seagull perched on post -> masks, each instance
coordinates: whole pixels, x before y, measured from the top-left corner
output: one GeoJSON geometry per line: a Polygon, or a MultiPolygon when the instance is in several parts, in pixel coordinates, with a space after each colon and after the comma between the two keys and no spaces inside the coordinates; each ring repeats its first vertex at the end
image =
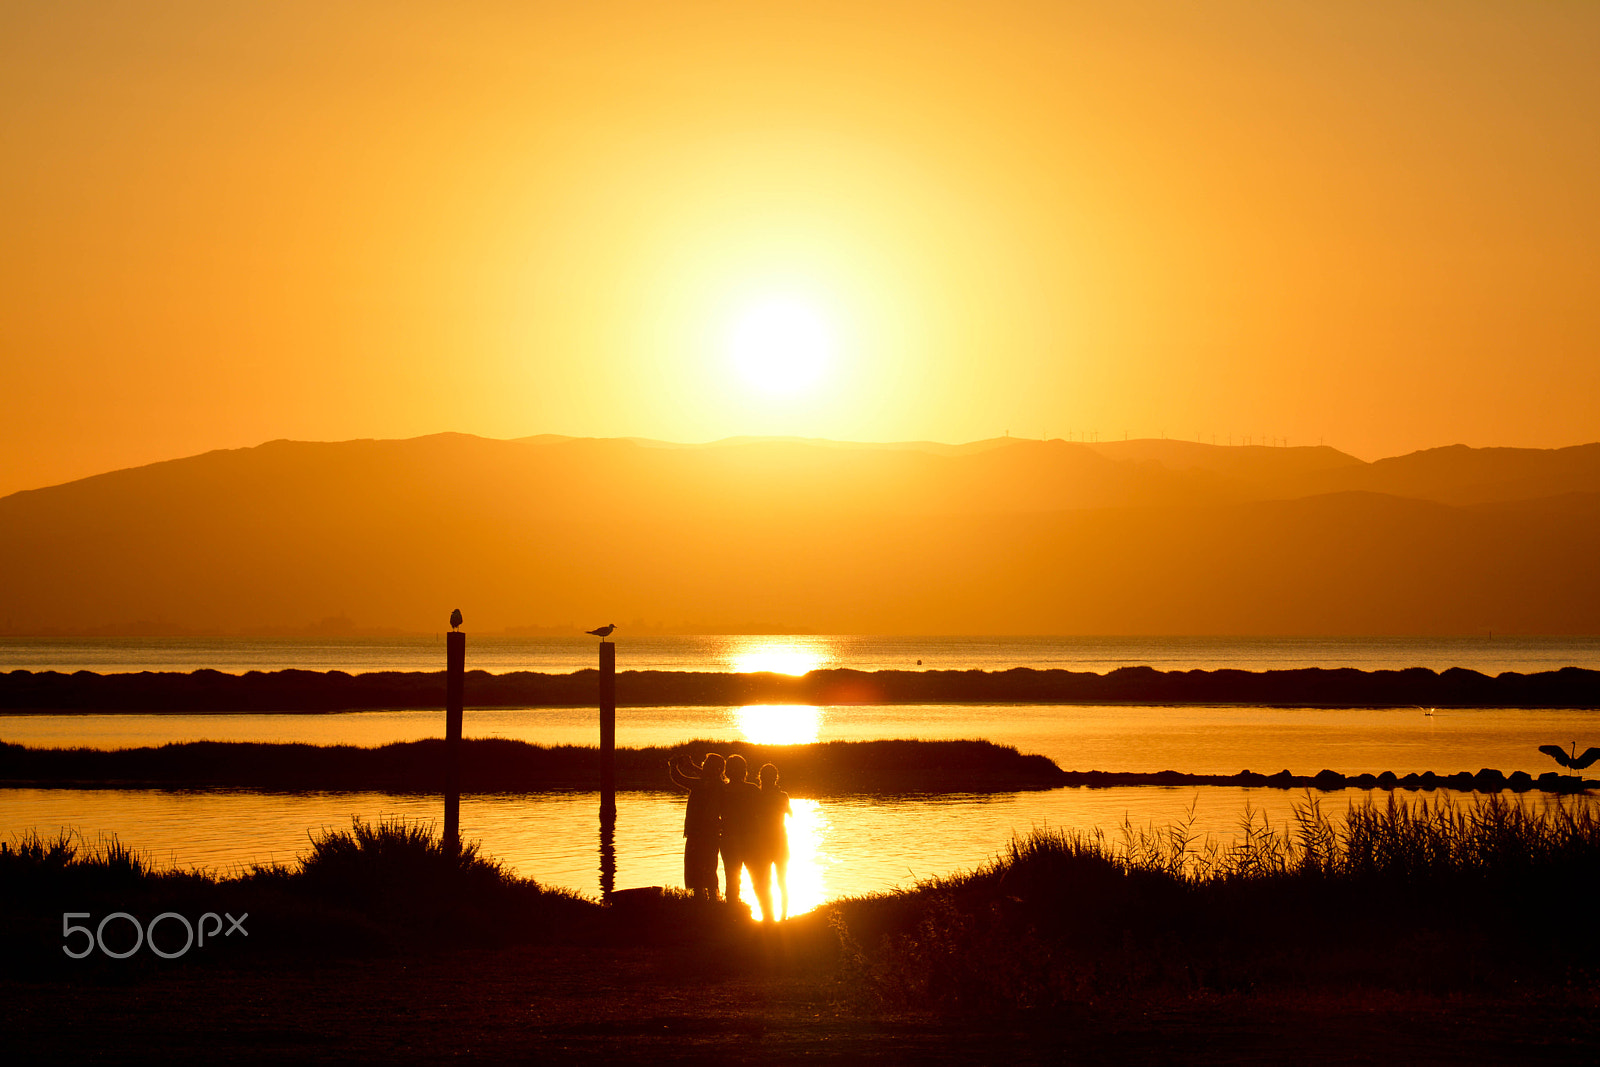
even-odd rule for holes
{"type": "Polygon", "coordinates": [[[603,640],[611,635],[615,628],[615,623],[609,623],[605,625],[590,631],[585,631],[589,634],[599,637],[603,640]]]}
{"type": "Polygon", "coordinates": [[[449,620],[452,630],[458,629],[461,625],[463,621],[463,617],[459,608],[455,608],[452,612],[449,620]]]}

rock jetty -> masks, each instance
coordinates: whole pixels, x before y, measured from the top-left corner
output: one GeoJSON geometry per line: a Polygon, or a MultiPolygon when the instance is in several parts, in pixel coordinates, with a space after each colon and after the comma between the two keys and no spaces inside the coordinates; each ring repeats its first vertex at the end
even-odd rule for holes
{"type": "MultiPolygon", "coordinates": [[[[1348,707],[1545,707],[1600,708],[1600,671],[1572,668],[1524,675],[1510,671],[1492,677],[1467,669],[1376,671],[1313,668],[1255,672],[1236,670],[1159,671],[1146,667],[1130,667],[1103,673],[1018,668],[1002,671],[899,671],[817,670],[801,676],[764,673],[621,671],[615,679],[618,706],[731,706],[760,703],[832,705],[960,703],[1228,705],[1348,707]]],[[[111,674],[18,671],[0,675],[0,709],[17,711],[246,712],[295,712],[444,707],[444,672],[377,672],[361,674],[291,670],[234,675],[211,671],[111,674]]],[[[472,707],[594,706],[598,693],[597,671],[583,670],[567,674],[466,672],[465,701],[472,707]]]]}

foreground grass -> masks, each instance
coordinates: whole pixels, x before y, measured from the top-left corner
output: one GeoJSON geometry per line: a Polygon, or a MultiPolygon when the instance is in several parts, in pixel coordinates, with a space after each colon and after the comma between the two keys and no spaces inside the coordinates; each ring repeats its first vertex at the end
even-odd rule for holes
{"type": "Polygon", "coordinates": [[[1467,805],[1448,800],[1357,807],[1334,819],[1309,794],[1289,827],[1273,828],[1248,812],[1232,845],[1197,840],[1184,826],[1142,833],[1125,826],[1121,837],[1050,831],[1015,839],[997,860],[977,871],[923,883],[912,891],[837,902],[833,914],[844,948],[841,965],[855,994],[881,1007],[933,1006],[960,1013],[1026,1012],[1120,996],[1220,994],[1379,988],[1442,994],[1537,988],[1596,992],[1595,954],[1600,936],[1587,921],[1600,877],[1600,822],[1592,807],[1569,804],[1536,809],[1496,796],[1467,805]]]}
{"type": "MultiPolygon", "coordinates": [[[[470,842],[452,854],[429,825],[392,819],[373,825],[354,819],[350,830],[324,831],[295,865],[256,866],[237,877],[222,878],[200,871],[157,870],[113,837],[90,844],[67,832],[49,840],[30,833],[14,843],[0,843],[0,908],[8,919],[0,934],[0,958],[12,977],[46,974],[82,975],[100,969],[128,971],[171,963],[142,950],[127,960],[110,960],[97,951],[81,962],[63,954],[63,912],[89,913],[93,920],[122,911],[144,920],[171,911],[195,921],[204,913],[248,914],[248,937],[223,938],[182,958],[183,965],[229,962],[280,962],[329,957],[353,957],[520,943],[604,940],[603,908],[580,895],[516,877],[470,842]]],[[[132,942],[131,931],[117,930],[122,940],[132,942]]]]}
{"type": "Polygon", "coordinates": [[[216,964],[297,968],[306,963],[550,945],[583,951],[645,951],[711,981],[755,973],[799,975],[850,1011],[1055,1019],[1062,1009],[1138,998],[1308,993],[1365,988],[1445,995],[1539,989],[1593,999],[1599,935],[1585,921],[1600,874],[1600,821],[1586,804],[1529,807],[1503,798],[1361,807],[1330,818],[1309,793],[1291,826],[1272,827],[1247,812],[1233,844],[1197,840],[1185,827],[1119,836],[1048,831],[1017,838],[986,867],[893,893],[841,900],[772,932],[676,894],[611,907],[514,876],[471,844],[451,855],[428,826],[391,821],[322,834],[296,865],[255,868],[235,878],[154,869],[118,842],[30,836],[0,847],[0,904],[6,916],[1,955],[11,978],[117,976],[216,964]],[[169,962],[143,952],[126,960],[66,960],[61,950],[63,910],[92,913],[249,912],[249,934],[169,962]]]}

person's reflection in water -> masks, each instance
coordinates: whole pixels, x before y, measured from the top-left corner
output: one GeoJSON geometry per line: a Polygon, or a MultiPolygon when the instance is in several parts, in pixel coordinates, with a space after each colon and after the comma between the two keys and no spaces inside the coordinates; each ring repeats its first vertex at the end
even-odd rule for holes
{"type": "Polygon", "coordinates": [[[727,901],[733,905],[741,904],[741,884],[743,870],[749,863],[760,799],[759,786],[747,780],[748,764],[743,756],[736,754],[728,757],[726,764],[728,783],[723,801],[722,818],[722,849],[727,901]]]}
{"type": "Polygon", "coordinates": [[[782,906],[781,917],[786,920],[789,908],[789,895],[787,879],[789,848],[786,818],[793,814],[789,795],[778,788],[779,774],[775,765],[769,763],[762,766],[759,772],[759,788],[750,867],[755,892],[765,921],[773,921],[771,879],[775,868],[782,906]]]}
{"type": "Polygon", "coordinates": [[[669,776],[675,785],[688,792],[684,828],[684,883],[697,899],[712,902],[717,901],[717,865],[720,845],[721,819],[725,787],[723,775],[725,763],[721,754],[709,753],[698,766],[683,755],[668,761],[669,776]]]}

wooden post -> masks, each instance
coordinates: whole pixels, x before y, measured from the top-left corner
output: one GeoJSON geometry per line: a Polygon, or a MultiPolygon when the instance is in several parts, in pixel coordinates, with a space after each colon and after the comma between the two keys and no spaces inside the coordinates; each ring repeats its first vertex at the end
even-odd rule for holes
{"type": "Polygon", "coordinates": [[[445,785],[444,848],[451,854],[458,854],[460,845],[459,830],[459,766],[463,719],[463,689],[466,633],[458,631],[447,632],[445,785]]]}
{"type": "Polygon", "coordinates": [[[599,703],[601,766],[601,821],[616,819],[615,789],[615,644],[602,640],[599,646],[599,703]]]}

